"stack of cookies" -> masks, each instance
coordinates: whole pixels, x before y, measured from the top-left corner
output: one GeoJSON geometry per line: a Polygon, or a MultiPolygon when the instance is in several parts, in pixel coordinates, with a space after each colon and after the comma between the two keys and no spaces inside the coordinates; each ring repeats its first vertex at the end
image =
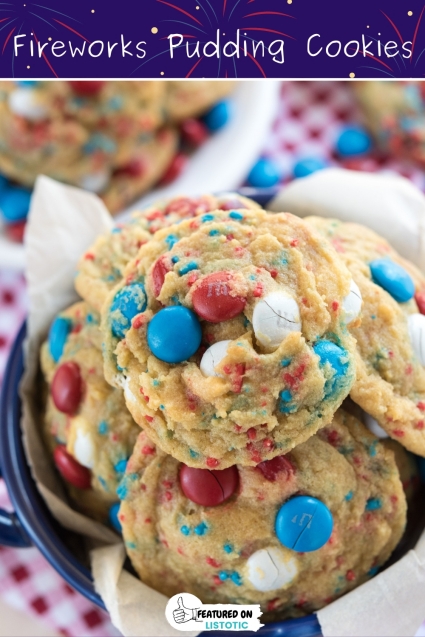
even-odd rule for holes
{"type": "Polygon", "coordinates": [[[228,102],[222,101],[233,89],[233,83],[206,81],[192,83],[177,81],[164,82],[148,81],[80,81],[58,82],[26,81],[19,82],[3,81],[0,85],[0,174],[0,205],[6,223],[19,222],[28,209],[28,196],[24,203],[21,190],[6,183],[5,177],[25,187],[31,188],[38,174],[44,174],[65,183],[75,185],[100,194],[111,212],[121,210],[162,178],[173,179],[182,167],[187,152],[204,142],[210,133],[225,123],[230,114],[228,102]],[[3,201],[7,186],[8,202],[3,201]],[[205,121],[196,119],[207,113],[205,121]],[[185,153],[180,152],[180,144],[185,146],[185,153]]]}
{"type": "Polygon", "coordinates": [[[236,194],[219,197],[179,198],[157,204],[98,240],[80,259],[75,287],[83,300],[60,314],[53,323],[40,359],[49,390],[43,431],[57,467],[77,508],[121,531],[133,567],[145,583],[168,596],[187,591],[209,603],[260,603],[266,619],[302,615],[318,609],[375,575],[388,559],[405,531],[407,505],[419,481],[412,452],[425,457],[425,277],[411,264],[401,258],[381,237],[364,227],[316,217],[302,220],[288,213],[271,214],[236,194]]]}

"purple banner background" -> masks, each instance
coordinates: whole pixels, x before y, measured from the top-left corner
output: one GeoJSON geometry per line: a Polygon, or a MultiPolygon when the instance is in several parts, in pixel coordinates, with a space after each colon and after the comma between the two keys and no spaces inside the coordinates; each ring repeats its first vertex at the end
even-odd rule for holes
{"type": "MultiPolygon", "coordinates": [[[[63,0],[16,1],[0,2],[0,76],[6,78],[186,78],[350,78],[420,78],[425,77],[425,0],[357,0],[353,2],[346,0],[63,0]],[[239,57],[224,57],[222,47],[230,41],[235,41],[238,28],[240,34],[239,57]],[[207,42],[216,40],[218,29],[220,33],[220,58],[204,55],[203,48],[207,42]],[[179,33],[184,36],[182,45],[174,50],[174,59],[170,57],[168,34],[179,33]],[[341,41],[341,52],[333,58],[326,55],[326,45],[333,40],[341,41]],[[307,51],[307,40],[314,34],[321,34],[312,40],[311,49],[314,53],[323,48],[317,56],[310,56],[307,51]],[[278,64],[268,50],[274,40],[272,50],[278,60],[282,60],[279,41],[283,41],[284,63],[278,64]],[[264,41],[265,53],[253,55],[252,45],[264,41]],[[71,56],[70,43],[73,49],[85,47],[83,55],[71,56]],[[189,58],[186,49],[192,54],[199,40],[199,56],[189,58]],[[37,52],[37,43],[47,44],[40,59],[37,52]],[[365,57],[362,51],[362,35],[369,44],[365,57]],[[395,57],[385,56],[384,45],[393,42],[387,51],[395,57]],[[108,58],[108,43],[117,43],[108,58]],[[24,35],[16,41],[22,45],[15,51],[15,37],[24,35]],[[123,56],[122,35],[128,54],[123,56]],[[361,46],[357,54],[356,40],[361,46]],[[31,42],[35,55],[31,57],[31,42]]],[[[329,50],[331,55],[337,53],[339,45],[335,42],[329,50]]],[[[206,52],[211,54],[214,50],[211,44],[206,52]]],[[[235,49],[228,45],[227,53],[235,49]]]]}

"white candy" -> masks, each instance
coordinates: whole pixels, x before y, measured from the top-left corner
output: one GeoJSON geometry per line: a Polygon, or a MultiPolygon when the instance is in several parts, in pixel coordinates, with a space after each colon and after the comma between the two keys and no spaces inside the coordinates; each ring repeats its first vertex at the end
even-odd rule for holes
{"type": "Polygon", "coordinates": [[[253,327],[256,337],[261,344],[269,348],[277,348],[290,332],[294,332],[301,331],[301,321],[297,301],[283,291],[277,291],[269,294],[263,299],[256,304],[253,314],[253,327]]]}
{"type": "Polygon", "coordinates": [[[273,547],[265,549],[260,549],[247,559],[248,579],[255,589],[262,592],[266,592],[283,588],[294,580],[298,573],[297,560],[293,557],[288,558],[281,550],[273,547]]]}
{"type": "Polygon", "coordinates": [[[376,436],[381,439],[389,438],[389,435],[385,431],[371,415],[364,413],[364,423],[369,430],[376,436]]]}
{"type": "Polygon", "coordinates": [[[101,171],[96,173],[87,175],[80,179],[79,184],[82,188],[91,192],[98,193],[102,192],[107,186],[109,182],[109,173],[105,171],[101,171]]]}
{"type": "Polygon", "coordinates": [[[350,287],[350,291],[348,295],[343,299],[342,306],[345,313],[345,320],[348,325],[350,323],[357,318],[360,313],[362,305],[362,298],[361,293],[356,283],[351,279],[350,287]]]}
{"type": "Polygon", "coordinates": [[[230,340],[224,340],[216,343],[209,347],[205,352],[201,360],[200,367],[202,373],[206,376],[223,376],[215,371],[216,365],[217,367],[226,355],[228,346],[232,341],[230,340]]]}
{"type": "Polygon", "coordinates": [[[411,342],[414,351],[422,366],[425,366],[425,316],[421,314],[413,314],[408,316],[408,329],[411,342]]]}
{"type": "Polygon", "coordinates": [[[24,88],[18,88],[9,94],[8,103],[9,107],[12,112],[17,115],[33,121],[39,121],[45,119],[47,115],[47,111],[44,105],[37,100],[33,90],[24,88]]]}
{"type": "Polygon", "coordinates": [[[77,429],[76,434],[76,438],[74,443],[73,454],[76,460],[82,465],[87,468],[92,469],[94,464],[95,451],[92,436],[88,433],[84,433],[81,429],[77,429]]]}

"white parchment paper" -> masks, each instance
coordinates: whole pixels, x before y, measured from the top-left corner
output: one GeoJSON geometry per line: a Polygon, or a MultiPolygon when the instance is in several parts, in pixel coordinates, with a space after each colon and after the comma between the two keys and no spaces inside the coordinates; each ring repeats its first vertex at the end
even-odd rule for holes
{"type": "MultiPolygon", "coordinates": [[[[52,466],[47,462],[39,433],[40,416],[34,401],[34,381],[37,369],[39,346],[53,317],[76,299],[73,287],[75,268],[80,255],[85,252],[97,235],[111,227],[112,222],[101,201],[94,195],[57,183],[46,177],[39,177],[35,188],[26,235],[27,257],[27,275],[30,303],[25,374],[22,387],[24,409],[22,424],[26,450],[35,480],[51,511],[64,527],[81,533],[97,545],[90,553],[92,568],[96,589],[102,597],[116,627],[127,637],[158,637],[180,634],[171,628],[165,619],[166,598],[146,586],[124,568],[125,556],[124,546],[113,532],[70,509],[52,466]]],[[[408,181],[400,177],[387,177],[334,169],[329,169],[292,183],[271,203],[273,211],[288,211],[301,216],[315,214],[363,223],[387,238],[401,254],[425,270],[425,197],[408,181]]],[[[362,586],[317,613],[325,637],[406,637],[414,634],[425,617],[425,532],[414,550],[409,552],[398,562],[362,586]]]]}

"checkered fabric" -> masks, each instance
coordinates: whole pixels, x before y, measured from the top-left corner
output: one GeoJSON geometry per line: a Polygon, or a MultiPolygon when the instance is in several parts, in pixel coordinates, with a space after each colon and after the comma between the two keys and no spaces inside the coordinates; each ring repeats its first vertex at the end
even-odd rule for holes
{"type": "MultiPolygon", "coordinates": [[[[284,183],[290,178],[293,165],[297,158],[318,156],[326,158],[333,165],[341,164],[333,151],[335,140],[342,125],[359,122],[360,118],[347,85],[343,83],[329,82],[284,82],[282,86],[279,112],[264,149],[264,154],[276,161],[282,170],[284,183]]],[[[22,612],[40,618],[60,634],[75,637],[112,637],[119,634],[109,621],[107,615],[69,587],[53,569],[35,548],[18,550],[0,547],[0,598],[22,612]]],[[[10,272],[0,272],[0,383],[4,372],[8,350],[23,319],[27,303],[23,275],[10,272]]],[[[425,191],[425,177],[422,172],[394,161],[373,156],[369,158],[342,163],[347,167],[359,170],[397,172],[409,177],[417,185],[425,191]]],[[[0,508],[10,507],[4,485],[0,480],[0,508]]],[[[418,632],[416,637],[425,636],[425,623],[418,632]]]]}

